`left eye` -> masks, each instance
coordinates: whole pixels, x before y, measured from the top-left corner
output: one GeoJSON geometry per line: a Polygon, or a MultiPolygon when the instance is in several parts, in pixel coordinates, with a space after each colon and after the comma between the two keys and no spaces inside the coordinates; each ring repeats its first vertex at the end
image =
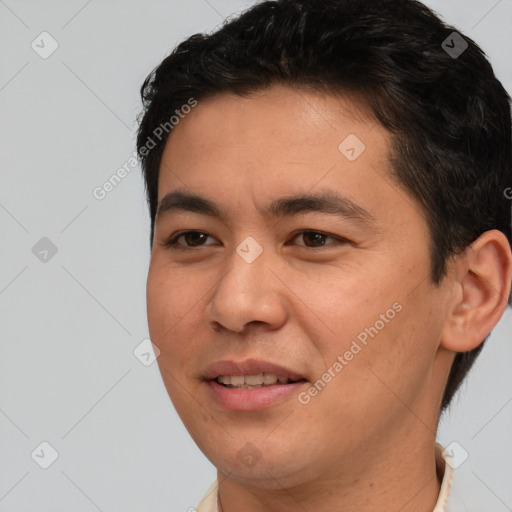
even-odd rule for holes
{"type": "Polygon", "coordinates": [[[336,242],[340,242],[344,241],[343,239],[329,235],[325,233],[317,231],[302,231],[295,236],[292,240],[302,239],[303,243],[296,244],[301,245],[308,247],[321,247],[327,245],[332,245],[332,241],[336,242]],[[328,240],[331,240],[331,243],[328,243],[328,240]]]}

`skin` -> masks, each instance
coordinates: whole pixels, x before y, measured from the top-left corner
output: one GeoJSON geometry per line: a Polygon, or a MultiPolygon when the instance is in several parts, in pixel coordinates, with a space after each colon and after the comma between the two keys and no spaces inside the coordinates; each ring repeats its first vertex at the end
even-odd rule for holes
{"type": "Polygon", "coordinates": [[[177,189],[213,200],[226,215],[222,219],[187,211],[174,211],[158,216],[147,284],[148,321],[151,339],[160,349],[159,366],[171,400],[194,441],[217,468],[223,510],[247,512],[313,510],[432,512],[441,486],[435,472],[434,445],[442,393],[456,351],[470,350],[479,344],[498,321],[505,307],[511,278],[512,257],[505,237],[497,231],[486,232],[466,252],[449,262],[448,275],[438,287],[430,281],[429,232],[420,205],[390,174],[390,135],[353,99],[274,86],[245,98],[224,93],[204,100],[176,126],[166,145],[160,169],[158,199],[177,189]],[[286,366],[308,378],[302,392],[319,379],[364,329],[374,325],[397,302],[403,309],[305,406],[294,396],[262,411],[226,411],[212,401],[202,376],[206,366],[221,359],[263,359],[286,366]],[[370,224],[317,211],[275,219],[263,210],[272,200],[295,194],[333,190],[350,198],[374,217],[370,224]],[[356,134],[367,148],[355,161],[348,160],[337,147],[350,134],[356,134]],[[249,264],[236,253],[237,246],[249,235],[264,249],[260,256],[249,264]],[[164,244],[174,234],[189,230],[206,233],[198,245],[189,247],[190,238],[180,237],[177,249],[164,244]],[[256,464],[247,467],[236,454],[249,442],[259,450],[256,464]],[[299,230],[327,233],[323,247],[299,230]]]}

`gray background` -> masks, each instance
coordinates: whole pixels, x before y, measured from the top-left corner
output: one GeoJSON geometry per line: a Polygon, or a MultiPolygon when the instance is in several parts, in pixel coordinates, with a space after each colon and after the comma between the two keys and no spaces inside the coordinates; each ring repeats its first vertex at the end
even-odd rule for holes
{"type": "MultiPolygon", "coordinates": [[[[145,306],[145,282],[149,259],[149,220],[138,166],[102,200],[95,199],[91,191],[102,184],[133,155],[136,114],[140,111],[139,88],[147,73],[186,36],[216,27],[227,16],[255,2],[228,0],[151,1],[91,0],[50,1],[0,0],[0,41],[3,50],[0,69],[1,135],[2,170],[0,191],[1,251],[0,286],[0,512],[38,511],[184,511],[196,504],[215,476],[214,469],[191,440],[172,407],[155,364],[145,367],[132,352],[148,335],[145,306]],[[38,37],[42,31],[48,31],[60,46],[50,57],[43,59],[30,46],[34,40],[48,52],[52,41],[38,37]],[[57,247],[57,254],[47,253],[45,263],[31,249],[45,236],[57,247]],[[32,453],[45,440],[58,452],[58,459],[46,470],[37,465],[52,455],[47,448],[32,453]]],[[[510,370],[512,315],[508,309],[450,412],[441,423],[438,440],[445,446],[456,440],[470,455],[455,471],[456,485],[475,511],[497,512],[512,511],[512,374],[510,370]]],[[[436,1],[425,2],[483,46],[507,90],[512,91],[512,0],[436,1]]]]}

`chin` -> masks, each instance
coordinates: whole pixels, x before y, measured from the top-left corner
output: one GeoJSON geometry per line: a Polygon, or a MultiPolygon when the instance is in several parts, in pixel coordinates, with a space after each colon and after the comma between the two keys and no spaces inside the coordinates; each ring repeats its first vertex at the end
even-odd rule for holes
{"type": "MultiPolygon", "coordinates": [[[[217,469],[231,479],[246,483],[255,482],[260,487],[271,489],[281,489],[283,485],[298,485],[306,481],[313,462],[307,455],[307,450],[304,450],[304,443],[297,442],[297,446],[285,445],[285,439],[277,438],[272,442],[262,436],[258,436],[262,441],[236,440],[226,435],[223,443],[212,442],[209,446],[196,442],[206,456],[217,469]]],[[[310,451],[315,452],[312,446],[310,451]]],[[[266,434],[272,429],[267,429],[266,434]]]]}

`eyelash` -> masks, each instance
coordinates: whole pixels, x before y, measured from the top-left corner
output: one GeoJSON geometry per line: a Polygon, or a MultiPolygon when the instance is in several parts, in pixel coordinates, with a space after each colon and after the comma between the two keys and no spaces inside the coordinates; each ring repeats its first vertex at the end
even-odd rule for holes
{"type": "MultiPolygon", "coordinates": [[[[191,230],[179,233],[170,237],[163,245],[167,248],[178,250],[188,250],[193,249],[196,247],[204,247],[204,244],[200,244],[196,246],[193,246],[178,244],[178,240],[183,236],[190,234],[198,234],[205,235],[210,238],[211,236],[204,232],[191,230]]],[[[307,234],[318,234],[328,238],[330,238],[339,243],[349,243],[349,240],[320,231],[314,230],[301,230],[292,236],[291,241],[302,235],[307,234]]],[[[322,249],[326,245],[314,246],[300,245],[301,247],[315,249],[322,249]]],[[[334,244],[327,244],[328,246],[334,244]]]]}

